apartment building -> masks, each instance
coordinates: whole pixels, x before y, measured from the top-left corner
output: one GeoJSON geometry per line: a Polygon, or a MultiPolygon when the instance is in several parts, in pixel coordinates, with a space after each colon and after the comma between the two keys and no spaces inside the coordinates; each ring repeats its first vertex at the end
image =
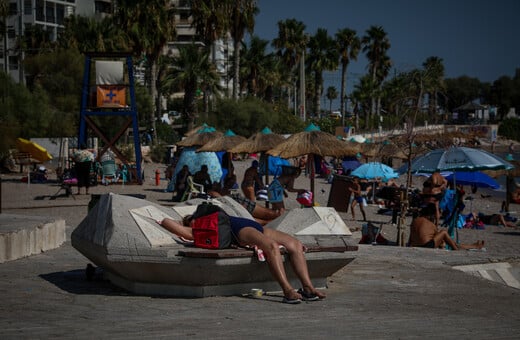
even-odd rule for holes
{"type": "Polygon", "coordinates": [[[0,67],[16,81],[24,83],[24,74],[21,62],[24,57],[25,51],[19,48],[17,41],[24,33],[27,28],[32,25],[38,26],[48,33],[50,41],[55,41],[61,31],[64,27],[64,19],[71,15],[98,16],[100,18],[111,13],[112,7],[112,0],[107,0],[9,0],[9,13],[6,22],[6,33],[2,40],[0,51],[0,67]]]}
{"type": "MultiPolygon", "coordinates": [[[[24,83],[24,71],[21,63],[26,52],[20,49],[16,39],[24,35],[25,29],[31,25],[36,25],[48,32],[50,41],[55,41],[63,28],[65,18],[71,15],[93,16],[99,19],[114,13],[114,0],[9,0],[9,14],[6,21],[7,30],[0,48],[0,67],[16,81],[24,83]]],[[[176,9],[175,22],[177,35],[175,41],[169,42],[165,48],[164,54],[176,55],[180,45],[194,42],[203,46],[203,42],[197,41],[195,29],[191,26],[192,21],[190,0],[171,0],[176,9]]],[[[231,37],[217,40],[211,48],[212,59],[220,76],[220,85],[230,93],[232,86],[232,81],[228,75],[233,53],[233,45],[231,37]]],[[[136,79],[140,82],[144,81],[143,71],[140,65],[136,65],[136,79]]]]}

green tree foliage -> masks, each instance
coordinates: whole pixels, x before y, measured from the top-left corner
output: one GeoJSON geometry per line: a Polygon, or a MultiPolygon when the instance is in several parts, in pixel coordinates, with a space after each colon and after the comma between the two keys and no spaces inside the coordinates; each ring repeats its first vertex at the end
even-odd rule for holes
{"type": "Polygon", "coordinates": [[[507,76],[503,76],[493,82],[490,89],[489,100],[490,103],[494,103],[498,108],[498,114],[500,118],[503,118],[508,112],[510,108],[515,108],[516,113],[520,113],[520,69],[517,69],[513,78],[507,76]]]}
{"type": "Polygon", "coordinates": [[[332,101],[338,97],[337,89],[333,86],[329,86],[327,89],[326,94],[326,96],[329,101],[329,111],[332,112],[332,101]]]}
{"type": "Polygon", "coordinates": [[[345,124],[345,116],[346,110],[345,106],[346,94],[346,87],[347,69],[351,60],[356,60],[361,47],[361,43],[355,30],[346,28],[344,29],[339,29],[335,36],[341,67],[341,77],[340,100],[340,111],[342,115],[342,123],[345,124]]]}
{"type": "Polygon", "coordinates": [[[481,97],[483,87],[481,82],[477,78],[473,78],[466,76],[461,76],[461,77],[449,79],[445,79],[446,87],[447,101],[445,105],[449,112],[451,112],[456,108],[467,103],[475,100],[481,97]]]}
{"type": "Polygon", "coordinates": [[[215,126],[222,131],[230,129],[239,135],[248,137],[253,134],[261,130],[266,126],[275,132],[280,133],[292,133],[302,131],[304,124],[300,119],[287,112],[283,112],[275,111],[272,105],[265,102],[257,98],[249,97],[245,99],[237,101],[226,99],[219,100],[216,113],[211,115],[208,123],[215,126]]]}
{"type": "Polygon", "coordinates": [[[312,75],[314,82],[313,107],[314,112],[320,112],[320,101],[323,90],[323,71],[331,71],[337,69],[339,61],[339,54],[337,48],[336,41],[328,35],[327,30],[318,27],[316,34],[310,38],[309,44],[309,53],[306,62],[308,68],[312,75]]]}
{"type": "Polygon", "coordinates": [[[147,89],[143,86],[139,84],[135,84],[136,103],[138,115],[139,125],[146,127],[151,128],[150,120],[150,112],[153,112],[154,107],[153,104],[153,100],[150,94],[147,89]]]}
{"type": "Polygon", "coordinates": [[[164,78],[163,87],[172,89],[180,87],[184,89],[184,97],[183,104],[184,108],[183,115],[188,124],[188,129],[192,128],[194,123],[198,117],[197,102],[197,92],[200,88],[207,89],[211,89],[216,94],[218,94],[218,76],[213,65],[209,62],[209,51],[198,48],[195,44],[190,44],[179,47],[179,55],[174,57],[172,66],[164,78]]]}
{"type": "Polygon", "coordinates": [[[518,141],[520,141],[520,119],[516,118],[506,118],[499,126],[498,133],[500,136],[504,136],[505,138],[512,139],[518,141]]]}
{"type": "Polygon", "coordinates": [[[49,94],[50,102],[54,109],[64,112],[69,112],[79,113],[83,74],[84,62],[84,56],[73,49],[58,49],[49,53],[41,54],[29,57],[25,60],[24,64],[27,76],[27,85],[31,90],[38,86],[42,88],[49,94]]]}

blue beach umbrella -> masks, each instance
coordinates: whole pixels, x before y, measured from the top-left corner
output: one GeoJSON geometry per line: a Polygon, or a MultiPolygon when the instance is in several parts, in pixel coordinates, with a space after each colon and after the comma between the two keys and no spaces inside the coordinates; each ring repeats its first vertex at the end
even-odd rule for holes
{"type": "MultiPolygon", "coordinates": [[[[438,171],[470,171],[487,170],[514,169],[512,165],[499,157],[483,150],[464,147],[453,147],[445,149],[439,149],[428,152],[428,153],[413,160],[411,164],[411,168],[412,172],[419,172],[432,173],[438,171]]],[[[458,180],[457,176],[455,179],[458,180]]]]}
{"type": "Polygon", "coordinates": [[[175,168],[174,177],[172,178],[176,178],[177,173],[181,170],[184,165],[188,166],[190,172],[193,174],[200,170],[202,165],[207,165],[209,174],[212,182],[220,182],[223,173],[219,159],[215,152],[196,152],[195,147],[188,147],[183,149],[178,162],[175,168]]]}
{"type": "Polygon", "coordinates": [[[357,156],[349,156],[344,158],[343,157],[342,166],[342,167],[345,171],[350,170],[354,170],[363,164],[359,161],[359,160],[357,156]]]}
{"type": "Polygon", "coordinates": [[[371,162],[363,164],[351,172],[351,176],[353,176],[364,179],[380,179],[384,182],[386,182],[390,179],[399,177],[399,174],[390,167],[382,163],[376,162],[371,162]]]}
{"type": "Polygon", "coordinates": [[[451,182],[455,178],[457,184],[466,185],[470,185],[475,186],[481,188],[485,188],[498,189],[500,186],[497,181],[492,178],[486,174],[482,172],[478,171],[473,172],[461,171],[457,171],[454,173],[452,173],[444,177],[451,182]]]}

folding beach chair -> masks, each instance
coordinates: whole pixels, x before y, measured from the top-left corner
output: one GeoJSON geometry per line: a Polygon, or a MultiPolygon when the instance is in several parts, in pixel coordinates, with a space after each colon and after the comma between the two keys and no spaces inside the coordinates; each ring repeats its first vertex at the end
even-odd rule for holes
{"type": "Polygon", "coordinates": [[[182,201],[190,200],[192,198],[202,194],[202,195],[205,194],[204,190],[204,186],[200,184],[194,182],[192,176],[188,176],[187,179],[187,186],[186,191],[185,191],[181,200],[182,201]]]}
{"type": "Polygon", "coordinates": [[[103,185],[107,185],[110,183],[115,183],[119,180],[119,175],[118,168],[114,160],[109,159],[101,162],[102,180],[103,185]]]}

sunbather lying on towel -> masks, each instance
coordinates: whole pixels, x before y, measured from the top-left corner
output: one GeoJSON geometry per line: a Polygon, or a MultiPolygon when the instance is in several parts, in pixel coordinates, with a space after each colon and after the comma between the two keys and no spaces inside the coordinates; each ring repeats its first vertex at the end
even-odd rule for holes
{"type": "Polygon", "coordinates": [[[475,214],[477,213],[472,212],[472,216],[475,221],[482,221],[484,224],[489,225],[501,225],[505,227],[507,227],[516,228],[516,224],[511,221],[506,220],[506,218],[501,214],[491,214],[487,215],[482,213],[475,214]]]}
{"type": "MultiPolygon", "coordinates": [[[[326,295],[318,291],[313,285],[309,276],[307,264],[304,253],[306,248],[300,241],[290,235],[280,231],[268,228],[265,228],[255,221],[244,218],[230,216],[231,229],[240,245],[255,245],[263,251],[270,270],[274,278],[280,285],[284,294],[284,302],[292,304],[300,303],[302,299],[308,301],[314,301],[325,298],[326,295]],[[290,261],[295,274],[299,277],[303,287],[297,291],[291,286],[284,269],[283,260],[279,249],[279,245],[283,245],[289,254],[290,261]]],[[[167,218],[161,221],[157,221],[160,225],[169,231],[187,240],[193,240],[192,228],[190,226],[192,220],[190,214],[183,219],[182,224],[177,221],[167,218]]]]}
{"type": "Polygon", "coordinates": [[[481,249],[484,245],[484,241],[478,241],[472,244],[457,244],[449,235],[446,229],[439,230],[433,222],[435,218],[436,210],[435,204],[431,203],[421,210],[419,216],[414,219],[411,224],[409,245],[413,247],[438,248],[442,246],[446,243],[454,250],[465,249],[481,249]]]}

